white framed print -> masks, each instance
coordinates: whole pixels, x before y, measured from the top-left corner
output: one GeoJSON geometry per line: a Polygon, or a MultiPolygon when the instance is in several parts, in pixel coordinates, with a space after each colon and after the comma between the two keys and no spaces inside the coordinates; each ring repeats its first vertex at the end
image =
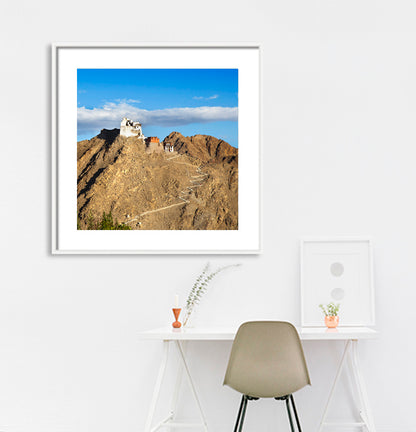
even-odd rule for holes
{"type": "Polygon", "coordinates": [[[352,238],[348,239],[332,238],[307,238],[300,241],[301,283],[301,326],[306,327],[313,327],[324,326],[324,317],[319,307],[320,304],[327,304],[332,302],[340,304],[339,318],[340,322],[339,326],[373,326],[375,322],[373,270],[373,256],[371,240],[367,238],[352,238]]]}
{"type": "Polygon", "coordinates": [[[256,254],[261,252],[260,197],[260,47],[256,44],[160,44],[56,43],[52,50],[52,254],[169,254],[173,253],[256,254]]]}

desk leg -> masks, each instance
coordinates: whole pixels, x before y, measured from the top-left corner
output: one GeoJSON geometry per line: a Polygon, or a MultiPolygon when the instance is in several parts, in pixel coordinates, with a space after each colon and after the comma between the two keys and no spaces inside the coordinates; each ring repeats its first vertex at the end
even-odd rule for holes
{"type": "Polygon", "coordinates": [[[199,409],[201,418],[203,422],[203,429],[207,432],[208,432],[207,423],[205,416],[203,412],[202,407],[200,402],[189,370],[183,350],[180,341],[175,341],[177,347],[180,355],[181,360],[191,388],[193,395],[199,409]]]}
{"type": "Polygon", "coordinates": [[[191,376],[183,349],[179,341],[174,341],[178,349],[180,363],[176,383],[177,384],[174,390],[170,412],[168,416],[154,426],[152,428],[152,425],[157,404],[161,390],[163,380],[165,373],[169,355],[169,347],[170,341],[166,340],[163,343],[163,355],[149,411],[145,427],[144,432],[155,432],[162,428],[193,427],[195,428],[202,427],[205,432],[208,432],[207,423],[191,376]],[[174,419],[176,412],[176,408],[180,385],[182,378],[183,370],[184,370],[188,378],[192,393],[193,396],[197,404],[201,417],[203,423],[183,423],[175,422],[174,419]]]}
{"type": "Polygon", "coordinates": [[[153,420],[155,410],[159,397],[163,379],[165,373],[166,367],[168,361],[169,349],[169,341],[164,340],[163,343],[163,355],[156,383],[154,390],[152,399],[147,419],[145,427],[145,432],[151,432],[151,427],[153,420]]]}
{"type": "MultiPolygon", "coordinates": [[[[181,386],[183,377],[183,363],[179,362],[177,373],[175,386],[171,402],[171,407],[170,412],[172,416],[172,420],[175,420],[177,405],[181,386]]],[[[187,341],[183,341],[182,345],[185,357],[186,355],[187,341]]]]}
{"type": "Polygon", "coordinates": [[[345,345],[345,346],[341,361],[339,365],[335,379],[333,384],[325,407],[323,416],[321,420],[318,432],[322,432],[323,429],[326,424],[326,420],[330,403],[332,401],[335,389],[339,380],[343,368],[346,362],[351,342],[352,341],[348,340],[345,345]]]}
{"type": "Polygon", "coordinates": [[[322,432],[323,428],[327,426],[332,428],[339,427],[365,427],[368,432],[376,432],[373,418],[370,410],[370,406],[365,386],[359,365],[357,345],[358,341],[354,339],[346,342],[342,358],[329,396],[319,428],[318,432],[322,432]],[[339,380],[342,371],[349,358],[350,360],[349,369],[352,374],[357,392],[359,404],[355,401],[354,401],[359,411],[362,420],[361,422],[341,423],[330,423],[326,422],[329,405],[333,398],[334,392],[339,380]]]}
{"type": "Polygon", "coordinates": [[[362,375],[359,363],[358,352],[358,341],[353,339],[352,344],[352,372],[355,378],[357,383],[357,387],[359,394],[360,401],[362,406],[362,410],[360,413],[365,425],[369,432],[376,432],[374,421],[370,407],[369,401],[366,389],[362,375]]]}

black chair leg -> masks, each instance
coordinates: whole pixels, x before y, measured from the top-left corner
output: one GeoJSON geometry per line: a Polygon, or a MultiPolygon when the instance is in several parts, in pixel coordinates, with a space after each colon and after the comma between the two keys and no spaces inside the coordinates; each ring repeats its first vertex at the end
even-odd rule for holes
{"type": "Polygon", "coordinates": [[[240,421],[242,410],[245,401],[245,397],[243,394],[240,405],[236,422],[234,430],[234,432],[237,432],[240,421]]]}
{"type": "MultiPolygon", "coordinates": [[[[295,418],[298,432],[302,432],[300,423],[297,411],[294,400],[293,395],[290,395],[282,397],[276,397],[275,400],[285,400],[286,406],[287,411],[290,424],[291,432],[295,432],[293,420],[290,405],[292,406],[293,411],[295,418]]],[[[257,400],[258,398],[251,397],[249,396],[243,395],[241,401],[234,430],[234,432],[242,432],[242,430],[245,418],[248,400],[257,400]]]]}
{"type": "Polygon", "coordinates": [[[289,419],[291,430],[291,432],[295,432],[291,413],[289,403],[289,397],[286,397],[285,399],[287,411],[289,419]]]}
{"type": "Polygon", "coordinates": [[[295,404],[294,400],[293,395],[290,395],[290,398],[293,410],[295,417],[296,422],[298,430],[298,432],[302,432],[300,423],[298,415],[295,404]]]}
{"type": "Polygon", "coordinates": [[[240,423],[239,427],[238,432],[241,432],[242,430],[243,425],[245,417],[246,412],[247,404],[248,399],[247,396],[243,396],[244,400],[244,404],[243,404],[241,416],[240,423]]]}

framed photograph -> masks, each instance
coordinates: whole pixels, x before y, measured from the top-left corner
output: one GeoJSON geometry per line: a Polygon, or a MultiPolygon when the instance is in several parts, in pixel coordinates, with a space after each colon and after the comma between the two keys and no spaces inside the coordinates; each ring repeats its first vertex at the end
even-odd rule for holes
{"type": "Polygon", "coordinates": [[[190,44],[59,44],[52,46],[52,254],[149,254],[156,253],[255,254],[261,252],[260,215],[260,45],[190,44]]]}
{"type": "Polygon", "coordinates": [[[340,303],[340,326],[371,326],[375,324],[374,301],[372,245],[369,238],[356,238],[352,239],[301,239],[301,326],[306,327],[324,326],[324,316],[318,305],[332,303],[340,303]]]}

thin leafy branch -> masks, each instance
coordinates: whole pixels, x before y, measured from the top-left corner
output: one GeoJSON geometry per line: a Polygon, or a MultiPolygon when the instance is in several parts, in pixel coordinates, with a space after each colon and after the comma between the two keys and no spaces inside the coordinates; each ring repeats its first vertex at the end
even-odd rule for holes
{"type": "Polygon", "coordinates": [[[237,267],[242,264],[236,264],[220,267],[216,270],[211,272],[210,269],[210,263],[208,262],[205,266],[201,274],[197,278],[190,291],[186,302],[185,311],[184,325],[185,327],[191,315],[195,308],[200,302],[203,296],[206,292],[211,281],[216,276],[221,272],[229,268],[233,267],[237,267]]]}

